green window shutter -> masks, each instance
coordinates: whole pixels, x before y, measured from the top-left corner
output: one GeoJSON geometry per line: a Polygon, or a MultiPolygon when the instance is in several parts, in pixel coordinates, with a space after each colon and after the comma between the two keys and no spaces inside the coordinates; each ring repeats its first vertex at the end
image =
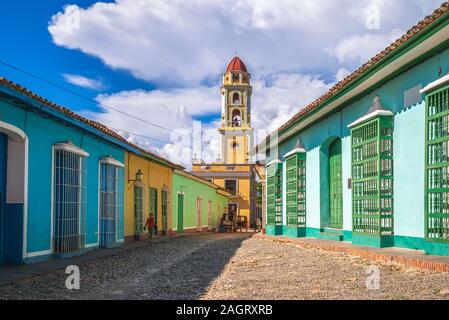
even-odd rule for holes
{"type": "Polygon", "coordinates": [[[154,215],[154,221],[157,226],[158,224],[158,213],[157,198],[157,194],[158,192],[156,188],[149,188],[149,213],[154,215]]]}
{"type": "Polygon", "coordinates": [[[426,96],[426,145],[425,200],[425,235],[427,240],[436,241],[449,241],[449,105],[448,101],[449,97],[449,87],[445,87],[431,93],[426,96]]]}
{"type": "Polygon", "coordinates": [[[287,227],[297,229],[306,227],[306,166],[306,153],[297,153],[286,158],[286,197],[287,227]]]}
{"type": "Polygon", "coordinates": [[[143,223],[144,225],[143,216],[144,216],[143,209],[143,204],[144,198],[143,191],[143,187],[139,186],[135,185],[137,186],[134,186],[134,208],[135,226],[134,231],[135,235],[139,236],[139,235],[143,234],[143,223]]]}
{"type": "Polygon", "coordinates": [[[335,229],[343,229],[343,194],[342,171],[342,144],[341,139],[336,139],[331,145],[329,149],[329,195],[330,199],[329,204],[329,227],[335,229]]]}
{"type": "Polygon", "coordinates": [[[380,237],[393,235],[393,125],[394,121],[393,116],[380,115],[369,121],[352,128],[351,132],[352,142],[352,182],[353,216],[353,233],[358,234],[367,235],[380,237]]]}
{"type": "Polygon", "coordinates": [[[275,163],[267,168],[267,225],[274,226],[282,226],[282,163],[275,163]]]}
{"type": "Polygon", "coordinates": [[[169,200],[169,193],[168,191],[163,189],[161,193],[162,195],[161,199],[162,201],[162,231],[164,232],[168,230],[168,220],[169,200]]]}

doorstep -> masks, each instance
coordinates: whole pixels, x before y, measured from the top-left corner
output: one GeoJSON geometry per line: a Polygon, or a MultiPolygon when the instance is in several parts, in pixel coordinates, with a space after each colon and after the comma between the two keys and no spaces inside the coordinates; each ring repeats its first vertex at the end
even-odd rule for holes
{"type": "Polygon", "coordinates": [[[289,238],[282,236],[273,236],[258,234],[253,237],[280,243],[292,244],[300,247],[318,249],[329,251],[346,253],[350,255],[357,256],[376,261],[385,261],[398,263],[410,267],[418,268],[438,272],[449,272],[449,257],[426,255],[423,251],[406,249],[399,248],[395,247],[391,248],[378,248],[366,247],[354,245],[348,242],[323,240],[312,238],[289,238]]]}

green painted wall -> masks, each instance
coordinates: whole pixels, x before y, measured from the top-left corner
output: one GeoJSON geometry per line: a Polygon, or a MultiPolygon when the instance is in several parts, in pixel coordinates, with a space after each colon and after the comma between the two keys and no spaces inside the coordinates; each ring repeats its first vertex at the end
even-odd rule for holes
{"type": "Polygon", "coordinates": [[[211,225],[214,229],[217,225],[219,216],[221,217],[228,204],[228,198],[217,193],[215,188],[214,188],[190,178],[174,173],[173,176],[172,209],[173,226],[174,230],[177,230],[178,222],[178,193],[184,193],[184,209],[183,226],[184,230],[189,229],[196,229],[197,225],[196,214],[196,202],[198,197],[202,197],[202,226],[205,227],[208,225],[208,202],[212,201],[211,225]],[[221,204],[221,212],[218,212],[218,205],[221,204]]]}

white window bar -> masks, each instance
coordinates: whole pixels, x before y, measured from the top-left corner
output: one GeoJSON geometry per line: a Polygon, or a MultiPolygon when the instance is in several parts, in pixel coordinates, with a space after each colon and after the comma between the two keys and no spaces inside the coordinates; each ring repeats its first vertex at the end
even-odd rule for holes
{"type": "Polygon", "coordinates": [[[68,254],[78,252],[85,248],[86,232],[86,157],[90,155],[70,142],[58,144],[54,146],[54,216],[53,220],[54,225],[53,246],[55,254],[68,254]]]}
{"type": "Polygon", "coordinates": [[[100,247],[109,247],[115,244],[115,243],[123,241],[123,216],[124,212],[123,201],[123,164],[109,157],[107,157],[100,160],[100,247]]]}

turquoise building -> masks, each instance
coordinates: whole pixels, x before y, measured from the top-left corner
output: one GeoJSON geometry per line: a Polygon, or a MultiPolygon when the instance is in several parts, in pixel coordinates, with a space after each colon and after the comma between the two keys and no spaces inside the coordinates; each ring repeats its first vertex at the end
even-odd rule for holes
{"type": "Polygon", "coordinates": [[[357,245],[376,247],[397,247],[421,250],[434,255],[449,255],[449,4],[445,3],[430,16],[421,21],[403,36],[301,111],[269,137],[264,146],[258,146],[258,152],[266,153],[266,232],[271,235],[284,235],[292,237],[310,237],[338,241],[349,241],[357,245]]]}
{"type": "Polygon", "coordinates": [[[86,119],[66,109],[56,105],[5,79],[0,77],[0,263],[25,263],[48,259],[54,257],[63,257],[80,254],[90,249],[120,245],[123,241],[123,212],[124,160],[125,150],[140,153],[137,149],[126,143],[124,139],[100,124],[86,119]]]}

